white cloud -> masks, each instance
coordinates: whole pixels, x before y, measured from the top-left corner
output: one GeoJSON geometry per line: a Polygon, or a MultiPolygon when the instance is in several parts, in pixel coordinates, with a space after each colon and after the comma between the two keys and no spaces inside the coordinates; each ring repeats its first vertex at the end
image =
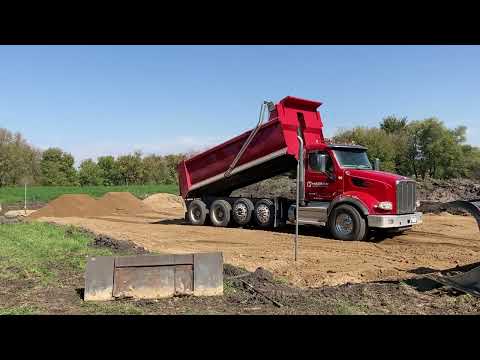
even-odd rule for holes
{"type": "Polygon", "coordinates": [[[480,146],[480,126],[476,125],[473,126],[469,125],[468,127],[467,125],[467,130],[466,134],[467,142],[468,143],[474,146],[480,146]]]}

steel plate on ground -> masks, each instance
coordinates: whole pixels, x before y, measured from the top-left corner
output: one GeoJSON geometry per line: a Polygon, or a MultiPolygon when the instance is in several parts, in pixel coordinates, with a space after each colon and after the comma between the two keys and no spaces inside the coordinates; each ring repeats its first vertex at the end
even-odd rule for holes
{"type": "Polygon", "coordinates": [[[217,253],[200,253],[194,254],[194,296],[208,296],[223,295],[223,254],[219,252],[217,253]]]}
{"type": "Polygon", "coordinates": [[[480,297],[480,266],[467,272],[452,276],[435,276],[431,275],[426,277],[443,285],[448,286],[452,288],[475,296],[480,297]]]}
{"type": "Polygon", "coordinates": [[[193,294],[193,265],[175,265],[175,279],[174,281],[175,285],[175,295],[186,295],[193,294]]]}
{"type": "Polygon", "coordinates": [[[445,209],[452,209],[459,208],[468,211],[476,220],[480,231],[480,199],[474,199],[476,200],[471,200],[467,201],[463,200],[458,200],[450,202],[444,204],[445,209]]]}
{"type": "Polygon", "coordinates": [[[175,254],[174,257],[174,261],[176,265],[193,265],[194,259],[194,258],[193,254],[175,254]]]}
{"type": "Polygon", "coordinates": [[[115,268],[115,275],[113,296],[116,298],[130,298],[149,299],[169,297],[174,296],[175,292],[175,266],[157,266],[151,267],[146,266],[142,267],[131,267],[115,268]]]}
{"type": "Polygon", "coordinates": [[[84,301],[98,301],[113,300],[112,296],[114,276],[114,257],[101,256],[97,257],[90,257],[87,262],[85,276],[85,280],[84,301]]]}
{"type": "Polygon", "coordinates": [[[133,256],[129,256],[117,257],[115,261],[115,268],[130,267],[155,266],[167,265],[171,265],[175,264],[175,255],[171,254],[165,255],[149,255],[133,256]]]}

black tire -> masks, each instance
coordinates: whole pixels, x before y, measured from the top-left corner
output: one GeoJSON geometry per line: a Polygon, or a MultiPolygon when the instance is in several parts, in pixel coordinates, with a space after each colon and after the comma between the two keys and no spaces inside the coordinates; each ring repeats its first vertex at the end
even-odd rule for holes
{"type": "Polygon", "coordinates": [[[227,201],[223,200],[215,200],[212,204],[210,208],[210,219],[213,225],[219,227],[225,227],[229,224],[231,217],[231,205],[227,201]]]}
{"type": "Polygon", "coordinates": [[[275,211],[274,204],[271,200],[267,199],[261,199],[255,203],[254,216],[255,221],[258,226],[266,228],[274,226],[275,211]]]}
{"type": "Polygon", "coordinates": [[[367,225],[364,218],[356,208],[350,205],[344,204],[338,206],[332,210],[329,219],[329,225],[330,231],[334,238],[339,240],[356,241],[363,241],[366,239],[367,231],[367,225]]]}
{"type": "Polygon", "coordinates": [[[186,216],[187,220],[190,224],[198,226],[200,225],[204,225],[207,215],[208,211],[205,203],[198,199],[194,200],[189,204],[186,216]]]}
{"type": "Polygon", "coordinates": [[[253,202],[249,199],[245,198],[240,198],[235,201],[232,208],[232,215],[234,220],[237,224],[242,226],[247,224],[251,221],[253,210],[254,212],[254,206],[253,202]]]}

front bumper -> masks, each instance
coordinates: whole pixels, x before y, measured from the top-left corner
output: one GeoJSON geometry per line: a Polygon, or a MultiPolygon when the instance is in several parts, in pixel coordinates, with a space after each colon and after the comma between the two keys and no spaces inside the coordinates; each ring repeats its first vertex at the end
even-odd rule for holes
{"type": "Polygon", "coordinates": [[[367,218],[369,227],[380,228],[394,228],[407,227],[422,223],[422,212],[416,212],[411,214],[397,215],[369,215],[367,218]]]}

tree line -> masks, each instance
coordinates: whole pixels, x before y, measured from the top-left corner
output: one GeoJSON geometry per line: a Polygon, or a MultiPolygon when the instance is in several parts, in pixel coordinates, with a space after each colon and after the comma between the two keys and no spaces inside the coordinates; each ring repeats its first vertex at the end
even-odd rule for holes
{"type": "Polygon", "coordinates": [[[157,184],[172,184],[178,182],[176,168],[179,162],[187,156],[186,154],[172,154],[164,156],[152,154],[144,155],[138,151],[133,153],[116,157],[107,155],[99,157],[96,161],[92,159],[87,159],[81,162],[78,168],[75,167],[75,160],[73,156],[59,148],[50,148],[42,151],[29,144],[19,132],[14,134],[6,129],[0,128],[0,186],[11,186],[27,184],[32,185],[61,186],[78,186],[101,185],[109,186],[120,185],[157,184]]]}
{"type": "Polygon", "coordinates": [[[382,164],[382,170],[393,172],[418,179],[433,178],[441,179],[456,178],[480,178],[480,148],[466,144],[466,126],[460,126],[450,130],[442,121],[436,118],[429,118],[421,120],[408,121],[405,117],[401,118],[393,116],[383,118],[378,127],[358,127],[348,130],[339,131],[332,139],[336,143],[354,143],[368,147],[368,154],[370,159],[379,158],[382,164]]]}
{"type": "MultiPolygon", "coordinates": [[[[79,167],[75,168],[75,160],[72,155],[58,148],[50,148],[42,151],[29,144],[20,133],[13,133],[0,127],[0,186],[13,186],[27,183],[31,185],[76,186],[98,185],[171,184],[178,182],[176,168],[179,162],[192,154],[144,155],[138,151],[133,153],[116,157],[108,155],[82,161],[79,167]]],[[[332,139],[335,143],[354,143],[367,146],[370,159],[379,158],[382,164],[382,169],[418,179],[433,178],[443,179],[464,177],[465,178],[480,179],[480,148],[466,144],[466,126],[461,126],[453,129],[447,128],[442,121],[436,118],[430,118],[422,120],[409,121],[405,118],[390,116],[383,119],[377,127],[358,127],[338,132],[332,139]]]]}

